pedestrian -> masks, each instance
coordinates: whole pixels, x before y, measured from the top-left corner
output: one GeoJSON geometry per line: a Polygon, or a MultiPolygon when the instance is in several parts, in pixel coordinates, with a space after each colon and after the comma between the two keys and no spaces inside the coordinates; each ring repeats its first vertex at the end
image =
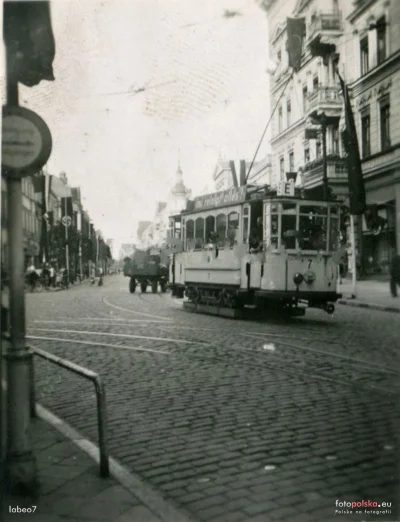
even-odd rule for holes
{"type": "Polygon", "coordinates": [[[46,263],[43,268],[42,276],[43,278],[44,285],[46,290],[49,290],[51,278],[50,277],[50,272],[49,265],[46,263]]]}
{"type": "Polygon", "coordinates": [[[28,284],[32,292],[34,291],[38,277],[35,267],[33,263],[30,264],[27,270],[27,274],[28,284]]]}
{"type": "Polygon", "coordinates": [[[50,266],[49,269],[50,280],[50,284],[53,288],[57,285],[56,284],[55,278],[56,280],[55,270],[53,266],[50,266]]]}
{"type": "Polygon", "coordinates": [[[390,268],[390,289],[392,297],[397,297],[397,286],[400,286],[400,255],[398,254],[397,254],[393,256],[390,268]]]}

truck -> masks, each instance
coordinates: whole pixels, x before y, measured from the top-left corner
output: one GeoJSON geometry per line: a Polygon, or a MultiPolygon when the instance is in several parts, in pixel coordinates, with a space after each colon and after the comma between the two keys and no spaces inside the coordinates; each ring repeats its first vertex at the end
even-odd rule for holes
{"type": "Polygon", "coordinates": [[[150,248],[146,250],[135,250],[134,254],[129,258],[125,258],[124,263],[124,276],[129,278],[129,289],[130,293],[134,293],[138,284],[142,293],[146,292],[148,286],[151,286],[152,293],[156,293],[160,284],[161,292],[165,293],[167,289],[169,270],[168,264],[169,264],[168,254],[159,248],[150,248]]]}

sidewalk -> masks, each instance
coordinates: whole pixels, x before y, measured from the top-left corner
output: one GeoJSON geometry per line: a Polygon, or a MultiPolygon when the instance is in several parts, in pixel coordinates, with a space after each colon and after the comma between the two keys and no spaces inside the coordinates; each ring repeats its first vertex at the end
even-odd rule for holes
{"type": "Polygon", "coordinates": [[[40,492],[36,498],[28,498],[6,495],[4,501],[5,516],[0,518],[6,522],[13,522],[21,520],[29,520],[41,522],[161,522],[161,519],[154,514],[129,491],[112,478],[100,478],[98,465],[72,442],[57,431],[43,420],[37,418],[32,423],[32,437],[35,455],[37,459],[38,473],[40,484],[40,492]],[[18,513],[11,511],[24,508],[32,510],[18,513]]]}
{"type": "Polygon", "coordinates": [[[342,294],[343,298],[338,301],[339,304],[385,311],[390,312],[400,313],[400,297],[394,298],[390,295],[389,281],[377,281],[373,280],[357,281],[356,286],[356,298],[352,298],[352,284],[351,280],[344,279],[342,284],[338,285],[338,292],[342,294]]]}

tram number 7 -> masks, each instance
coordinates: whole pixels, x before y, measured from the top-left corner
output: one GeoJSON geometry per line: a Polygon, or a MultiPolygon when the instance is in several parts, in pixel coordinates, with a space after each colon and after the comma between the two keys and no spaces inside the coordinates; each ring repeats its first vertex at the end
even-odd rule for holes
{"type": "Polygon", "coordinates": [[[312,261],[314,260],[310,259],[308,261],[308,269],[312,268],[311,267],[312,261]]]}

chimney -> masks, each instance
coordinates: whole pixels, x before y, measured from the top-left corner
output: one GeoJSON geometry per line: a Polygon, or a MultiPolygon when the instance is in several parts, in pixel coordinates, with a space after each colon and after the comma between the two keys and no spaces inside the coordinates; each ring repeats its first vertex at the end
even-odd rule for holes
{"type": "Polygon", "coordinates": [[[246,164],[245,160],[240,160],[240,186],[244,186],[246,183],[246,164]]]}
{"type": "Polygon", "coordinates": [[[238,182],[237,177],[236,170],[235,166],[234,161],[230,160],[229,163],[232,175],[233,180],[233,184],[236,189],[238,186],[238,182]]]}

